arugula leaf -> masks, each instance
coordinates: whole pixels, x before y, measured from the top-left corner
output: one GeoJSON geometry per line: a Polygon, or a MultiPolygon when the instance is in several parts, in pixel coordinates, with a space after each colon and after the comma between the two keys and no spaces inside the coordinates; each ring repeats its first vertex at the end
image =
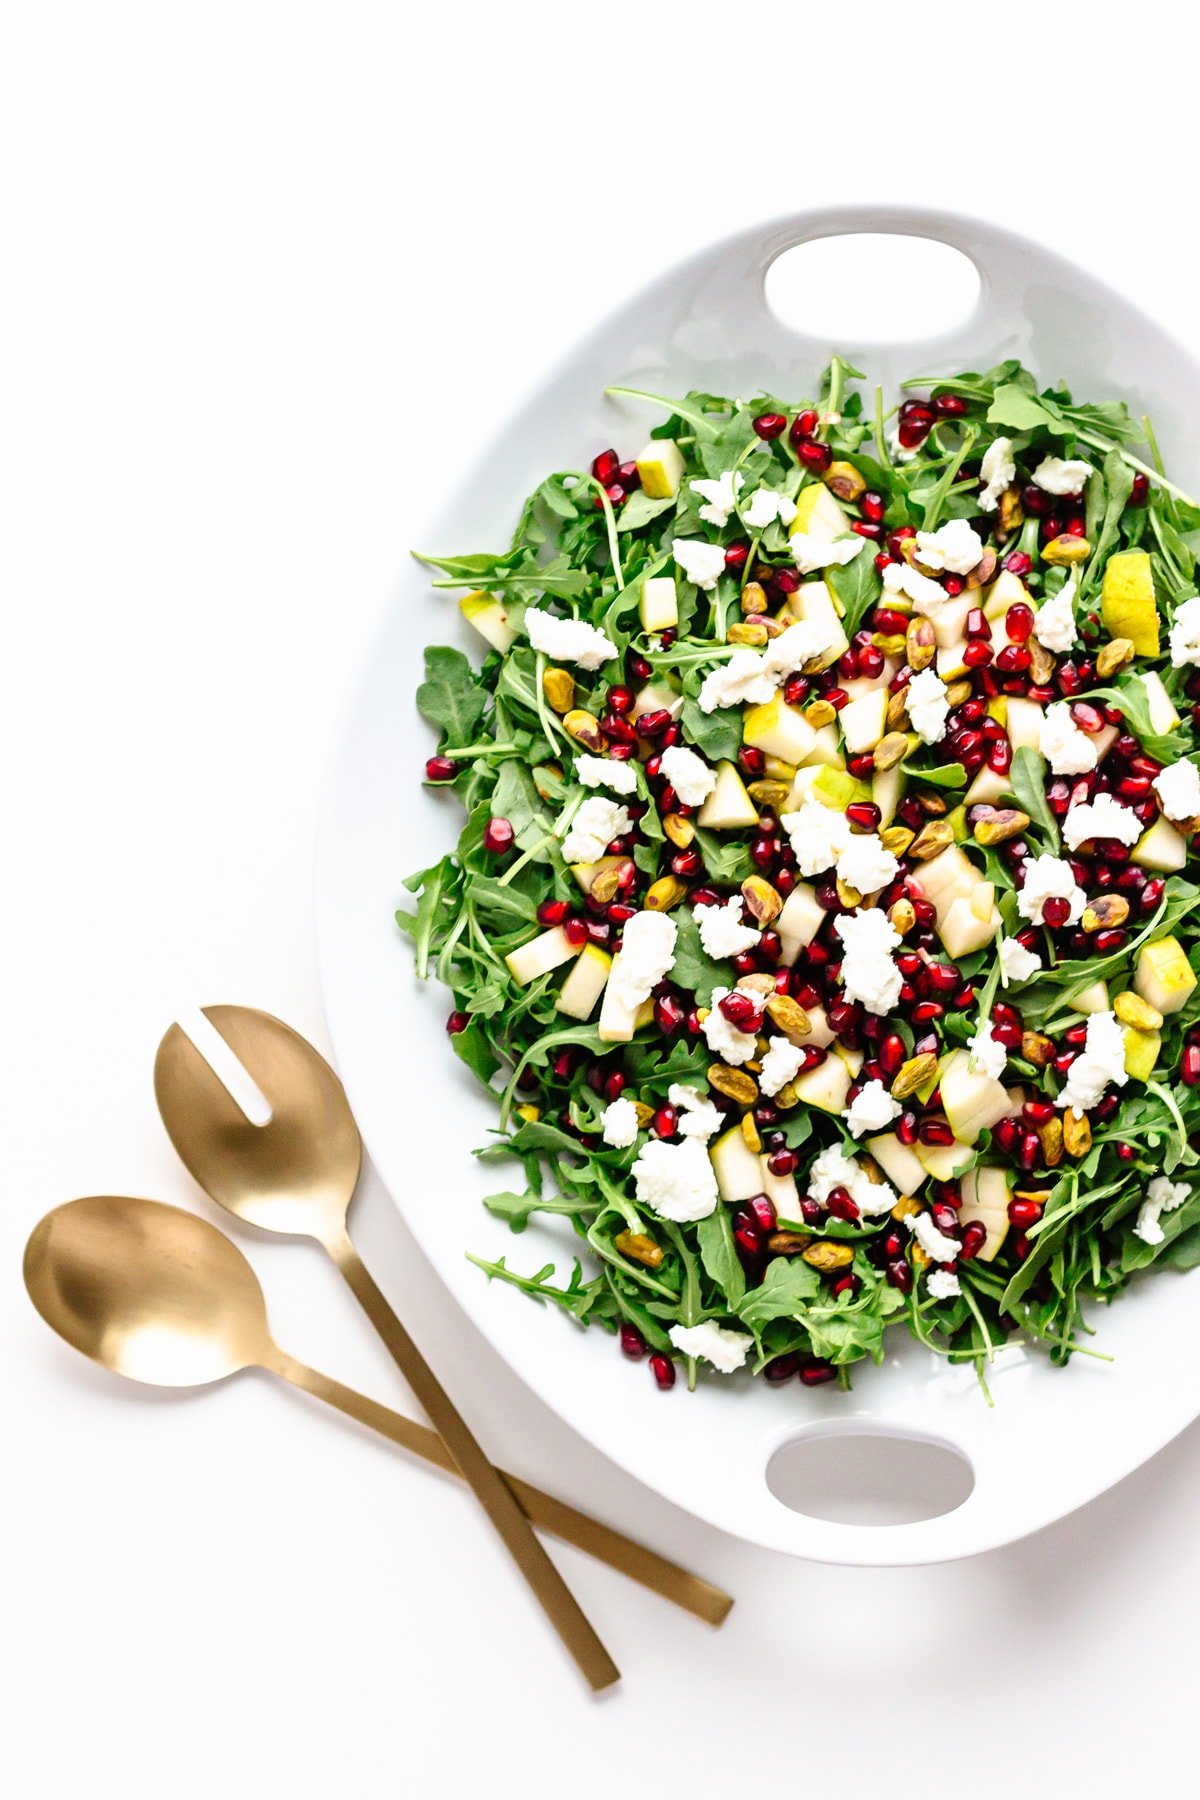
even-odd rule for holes
{"type": "Polygon", "coordinates": [[[866,548],[845,565],[832,565],[824,571],[824,578],[843,608],[842,627],[847,637],[852,637],[859,628],[867,612],[877,603],[882,592],[882,579],[875,567],[873,558],[866,548]]]}
{"type": "Polygon", "coordinates": [[[677,928],[675,955],[671,978],[682,990],[694,992],[699,1006],[710,1006],[714,985],[729,986],[733,976],[728,966],[715,961],[704,951],[693,911],[689,908],[681,908],[673,915],[677,928]]]}
{"type": "Polygon", "coordinates": [[[1006,427],[1011,430],[1028,431],[1044,429],[1061,435],[1065,429],[1062,420],[1054,415],[1043,402],[1016,382],[1006,382],[997,387],[986,415],[987,423],[1006,427]]]}
{"type": "Polygon", "coordinates": [[[507,818],[513,827],[517,846],[535,861],[552,862],[558,850],[552,836],[554,820],[543,807],[529,769],[517,760],[501,763],[492,797],[492,815],[507,818]]]}
{"type": "Polygon", "coordinates": [[[701,1262],[706,1272],[719,1288],[730,1310],[736,1312],[746,1292],[745,1273],[735,1247],[730,1216],[727,1208],[719,1203],[713,1213],[697,1222],[697,1234],[701,1262]]]}
{"type": "Polygon", "coordinates": [[[709,876],[714,880],[732,886],[740,886],[754,871],[748,848],[745,844],[723,839],[715,832],[695,826],[695,839],[709,876]]]}
{"type": "Polygon", "coordinates": [[[446,647],[430,647],[425,650],[425,678],[417,690],[417,707],[426,721],[438,729],[442,741],[468,744],[487,709],[487,695],[465,655],[459,650],[446,647]]]}
{"type": "Polygon", "coordinates": [[[961,763],[954,762],[929,768],[921,768],[906,760],[902,765],[905,773],[915,780],[931,785],[953,790],[965,787],[967,780],[967,771],[961,763]]]}
{"type": "Polygon", "coordinates": [[[739,708],[718,709],[710,714],[702,712],[696,700],[688,697],[684,702],[681,714],[681,723],[685,737],[711,762],[734,760],[742,742],[742,716],[739,708]]]}
{"type": "Polygon", "coordinates": [[[1061,846],[1058,824],[1045,796],[1046,762],[1039,752],[1028,745],[1022,745],[1013,755],[1010,777],[1010,793],[1017,807],[1028,815],[1033,825],[1045,840],[1051,852],[1057,855],[1061,846]]]}
{"type": "Polygon", "coordinates": [[[820,1274],[801,1258],[776,1257],[769,1262],[760,1285],[748,1291],[736,1310],[743,1322],[752,1327],[760,1326],[774,1319],[784,1317],[803,1319],[806,1305],[823,1291],[820,1274]]]}

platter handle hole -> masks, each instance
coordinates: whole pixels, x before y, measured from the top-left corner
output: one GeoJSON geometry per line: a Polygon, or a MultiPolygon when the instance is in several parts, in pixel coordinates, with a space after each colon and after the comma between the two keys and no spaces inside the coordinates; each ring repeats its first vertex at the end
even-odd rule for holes
{"type": "Polygon", "coordinates": [[[768,265],[763,282],[766,304],[781,324],[806,337],[824,341],[831,348],[938,338],[966,324],[979,302],[982,286],[979,271],[969,255],[935,238],[891,233],[844,233],[810,239],[783,251],[768,265]]]}
{"type": "Polygon", "coordinates": [[[964,1455],[942,1443],[850,1427],[840,1430],[818,1429],[790,1440],[775,1450],[766,1467],[766,1482],[771,1493],[792,1511],[830,1522],[860,1526],[894,1526],[940,1517],[963,1505],[974,1488],[974,1473],[964,1455]]]}

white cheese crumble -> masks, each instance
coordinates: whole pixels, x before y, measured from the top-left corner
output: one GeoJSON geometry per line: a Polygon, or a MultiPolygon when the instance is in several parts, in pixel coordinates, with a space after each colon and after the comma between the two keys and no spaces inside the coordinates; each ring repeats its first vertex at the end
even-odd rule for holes
{"type": "Polygon", "coordinates": [[[1045,492],[1058,496],[1074,495],[1082,491],[1088,479],[1094,471],[1089,462],[1078,460],[1065,460],[1047,455],[1035,470],[1033,476],[1033,482],[1045,492]]]}
{"type": "Polygon", "coordinates": [[[1008,437],[997,437],[989,446],[981,462],[980,472],[984,485],[977,501],[982,511],[996,511],[1002,493],[1014,482],[1016,471],[1012,442],[1008,437]]]}
{"type": "Polygon", "coordinates": [[[562,853],[566,862],[595,862],[605,855],[609,842],[624,835],[632,822],[627,807],[601,796],[593,796],[584,800],[572,819],[562,845],[562,853]]]}
{"type": "Polygon", "coordinates": [[[725,662],[712,670],[704,680],[698,695],[699,708],[707,714],[721,708],[764,703],[773,697],[777,684],[775,678],[765,665],[762,655],[752,647],[740,648],[725,662]]]}
{"type": "Polygon", "coordinates": [[[685,1137],[706,1140],[722,1130],[725,1122],[720,1110],[708,1096],[695,1089],[677,1083],[671,1085],[668,1091],[668,1101],[678,1112],[678,1132],[685,1137]]]}
{"type": "Polygon", "coordinates": [[[1098,1103],[1108,1085],[1124,1086],[1128,1078],[1125,1067],[1123,1030],[1111,1010],[1088,1015],[1085,1046],[1070,1067],[1064,1087],[1057,1100],[1059,1106],[1071,1108],[1078,1118],[1098,1103]]]}
{"type": "Polygon", "coordinates": [[[911,600],[915,611],[932,618],[951,598],[939,582],[902,562],[888,563],[883,570],[884,590],[892,594],[903,594],[911,600]]]}
{"type": "Polygon", "coordinates": [[[745,481],[741,473],[726,470],[716,479],[694,479],[689,484],[692,490],[699,494],[706,503],[699,508],[699,518],[717,527],[724,527],[736,505],[738,495],[745,481]]]}
{"type": "Polygon", "coordinates": [[[950,1270],[932,1266],[926,1279],[926,1291],[930,1298],[940,1301],[957,1297],[961,1292],[961,1286],[957,1274],[950,1270]]]}
{"type": "Polygon", "coordinates": [[[761,939],[761,930],[743,922],[743,903],[740,894],[735,894],[722,904],[694,906],[693,915],[698,927],[702,945],[706,955],[715,960],[737,956],[757,945],[761,939]]]}
{"type": "Polygon", "coordinates": [[[781,823],[789,835],[791,846],[797,858],[797,866],[801,877],[810,878],[831,868],[850,841],[852,834],[849,821],[840,811],[813,801],[804,801],[798,811],[782,814],[781,823]]]}
{"type": "Polygon", "coordinates": [[[768,643],[763,654],[763,668],[773,676],[781,680],[801,669],[806,663],[826,655],[836,641],[829,627],[816,620],[800,620],[784,628],[778,637],[768,643]]]}
{"type": "Polygon", "coordinates": [[[804,575],[831,566],[843,566],[855,559],[866,546],[868,540],[857,534],[830,541],[802,532],[794,532],[789,539],[789,548],[798,572],[804,575]]]}
{"type": "Polygon", "coordinates": [[[844,914],[836,917],[834,928],[844,947],[842,971],[844,998],[849,1001],[859,1001],[869,1012],[879,1015],[891,1012],[898,1000],[903,979],[890,954],[902,941],[882,911],[875,909],[844,914]]]}
{"type": "Polygon", "coordinates": [[[1076,581],[1072,573],[1056,595],[1042,603],[1035,614],[1034,635],[1044,648],[1056,654],[1064,654],[1073,647],[1077,636],[1074,608],[1076,581]]]}
{"type": "Polygon", "coordinates": [[[1064,841],[1071,850],[1077,850],[1082,844],[1094,840],[1115,840],[1132,847],[1141,836],[1143,828],[1135,812],[1106,793],[1099,793],[1092,802],[1074,805],[1067,812],[1062,829],[1064,841]]]}
{"type": "Polygon", "coordinates": [[[1001,938],[999,949],[1001,972],[1004,982],[1024,982],[1043,968],[1041,957],[1020,943],[1015,937],[1001,938]]]}
{"type": "Polygon", "coordinates": [[[984,546],[981,538],[965,519],[953,519],[933,531],[918,531],[915,539],[917,559],[925,568],[936,571],[948,571],[965,575],[975,568],[983,556],[984,546]]]}
{"type": "Polygon", "coordinates": [[[619,794],[634,794],[637,789],[637,779],[635,769],[630,762],[605,758],[584,752],[575,758],[576,777],[580,784],[590,788],[605,787],[619,794]]]}
{"type": "Polygon", "coordinates": [[[1060,700],[1048,707],[1040,728],[1039,748],[1055,775],[1085,773],[1097,767],[1098,755],[1096,745],[1090,736],[1079,729],[1072,717],[1069,704],[1060,700]]]}
{"type": "Polygon", "coordinates": [[[860,835],[852,835],[837,859],[836,870],[838,878],[864,895],[875,894],[893,880],[901,867],[896,857],[884,847],[878,835],[874,833],[864,833],[860,835]]]}
{"type": "Polygon", "coordinates": [[[1004,1046],[993,1037],[990,1023],[982,1023],[968,1042],[969,1068],[993,1079],[999,1079],[1007,1064],[1007,1052],[1004,1046]]]}
{"type": "Polygon", "coordinates": [[[1164,1233],[1159,1221],[1162,1213],[1174,1211],[1190,1197],[1191,1189],[1187,1183],[1172,1183],[1168,1177],[1158,1176],[1149,1183],[1146,1199],[1141,1204],[1133,1230],[1134,1234],[1150,1245],[1158,1245],[1164,1241],[1164,1233]]]}
{"type": "Polygon", "coordinates": [[[635,1010],[649,998],[652,991],[668,974],[674,962],[677,931],[676,923],[666,913],[642,910],[624,924],[620,950],[612,965],[608,985],[615,1000],[630,1010],[635,1010]]]}
{"type": "Polygon", "coordinates": [[[913,728],[925,743],[932,744],[940,741],[945,735],[949,707],[947,687],[933,667],[928,667],[913,675],[904,691],[909,720],[913,728]]]}
{"type": "Polygon", "coordinates": [[[941,1263],[954,1261],[960,1253],[961,1246],[955,1239],[940,1231],[929,1212],[905,1215],[904,1223],[919,1245],[933,1261],[941,1263]]]}
{"type": "Polygon", "coordinates": [[[1200,665],[1200,597],[1193,597],[1185,601],[1176,609],[1169,633],[1172,666],[1200,665]]]}
{"type": "Polygon", "coordinates": [[[713,991],[710,1009],[702,1027],[709,1049],[730,1065],[738,1065],[749,1060],[756,1054],[757,1036],[755,1032],[744,1032],[727,1019],[720,1009],[718,1002],[734,990],[717,986],[713,991]]]}
{"type": "Polygon", "coordinates": [[[718,1189],[711,1161],[704,1144],[692,1137],[676,1143],[650,1138],[643,1145],[632,1167],[637,1202],[660,1217],[679,1223],[694,1222],[711,1214],[717,1205],[718,1189]]]}
{"type": "Polygon", "coordinates": [[[1152,785],[1164,813],[1168,819],[1181,822],[1188,821],[1200,815],[1200,772],[1194,764],[1184,759],[1165,767],[1154,779],[1152,785]]]}
{"type": "Polygon", "coordinates": [[[751,1336],[719,1325],[710,1319],[690,1327],[676,1325],[671,1327],[668,1334],[673,1345],[684,1355],[705,1360],[720,1373],[729,1374],[741,1368],[753,1346],[754,1341],[751,1336]]]}
{"type": "Polygon", "coordinates": [[[531,604],[525,609],[524,624],[531,645],[556,661],[571,662],[586,670],[594,670],[617,656],[617,647],[603,632],[585,621],[573,619],[561,619],[531,604]]]}
{"type": "Polygon", "coordinates": [[[804,1049],[781,1036],[771,1038],[769,1049],[762,1060],[761,1072],[758,1079],[761,1092],[771,1098],[796,1077],[805,1061],[804,1049]]]}
{"type": "Polygon", "coordinates": [[[1076,883],[1069,862],[1044,853],[1024,863],[1026,874],[1017,898],[1018,913],[1033,924],[1041,924],[1045,902],[1054,896],[1066,899],[1070,906],[1068,924],[1077,924],[1086,904],[1086,894],[1076,883]]]}
{"type": "Polygon", "coordinates": [[[725,549],[719,545],[713,545],[698,539],[674,539],[672,543],[672,556],[687,579],[704,591],[714,589],[725,568],[725,549]]]}
{"type": "Polygon", "coordinates": [[[741,515],[744,522],[752,531],[763,531],[777,518],[786,528],[794,521],[797,509],[794,501],[780,491],[765,486],[756,489],[748,504],[741,509],[741,515]]]}
{"type": "Polygon", "coordinates": [[[661,773],[674,788],[680,802],[688,806],[699,806],[710,795],[716,784],[716,774],[695,751],[681,745],[671,745],[662,752],[660,762],[661,773]]]}
{"type": "Polygon", "coordinates": [[[844,1117],[844,1123],[853,1137],[859,1138],[868,1132],[875,1133],[885,1130],[902,1112],[902,1107],[888,1092],[879,1078],[866,1083],[852,1101],[844,1117]]]}
{"type": "Polygon", "coordinates": [[[605,1143],[615,1148],[627,1148],[635,1142],[638,1134],[638,1120],[636,1108],[632,1100],[622,1096],[608,1104],[602,1116],[601,1134],[605,1143]]]}
{"type": "Polygon", "coordinates": [[[895,1191],[887,1182],[872,1182],[866,1172],[856,1160],[846,1157],[838,1147],[832,1146],[823,1151],[814,1159],[807,1181],[807,1192],[820,1203],[826,1202],[834,1190],[840,1187],[847,1191],[864,1217],[880,1216],[891,1211],[899,1199],[895,1191]]]}

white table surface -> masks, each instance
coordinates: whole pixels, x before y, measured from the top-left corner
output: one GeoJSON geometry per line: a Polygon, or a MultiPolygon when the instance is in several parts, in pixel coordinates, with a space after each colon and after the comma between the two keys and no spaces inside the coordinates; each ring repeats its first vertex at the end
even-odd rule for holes
{"type": "MultiPolygon", "coordinates": [[[[309,885],[319,788],[338,713],[407,550],[411,501],[502,420],[539,369],[634,286],[711,236],[822,198],[912,199],[982,212],[1054,242],[1193,338],[1191,69],[1123,8],[1119,55],[1073,11],[1014,24],[1004,99],[980,104],[998,40],[995,18],[931,5],[916,43],[897,8],[860,6],[849,28],[785,5],[596,11],[369,6],[7,7],[0,46],[0,509],[5,806],[2,1237],[5,1696],[0,1783],[23,1800],[465,1793],[500,1777],[530,1795],[788,1788],[915,1795],[954,1780],[984,1794],[1071,1782],[1103,1796],[1164,1777],[1192,1755],[1200,1431],[1194,1428],[1120,1488],[1036,1539],[968,1564],[889,1572],[810,1567],[726,1539],[636,1487],[528,1395],[433,1282],[376,1183],[358,1201],[361,1246],[491,1448],[516,1467],[728,1585],[739,1604],[715,1634],[570,1551],[560,1561],[626,1673],[620,1690],[591,1701],[465,1495],[303,1400],[254,1377],[185,1400],[147,1395],[93,1369],[53,1339],[24,1302],[19,1251],[38,1215],[76,1193],[139,1192],[209,1211],[174,1161],[154,1110],[149,1076],[157,1038],[180,1007],[222,999],[261,1004],[326,1044],[313,950],[309,885]],[[977,121],[949,156],[934,148],[929,81],[977,121]],[[838,80],[858,58],[870,115],[852,138],[838,80]],[[1039,91],[1019,93],[1024,49],[1039,91]],[[1154,130],[1111,130],[1115,111],[1154,130]]],[[[316,1251],[243,1236],[286,1347],[386,1400],[404,1399],[391,1366],[316,1251]]]]}

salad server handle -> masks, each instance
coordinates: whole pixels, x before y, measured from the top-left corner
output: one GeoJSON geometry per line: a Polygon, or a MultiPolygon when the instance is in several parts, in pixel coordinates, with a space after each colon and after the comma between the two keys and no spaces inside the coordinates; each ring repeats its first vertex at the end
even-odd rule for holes
{"type": "Polygon", "coordinates": [[[496,1470],[360,1258],[348,1236],[343,1233],[329,1238],[326,1247],[440,1436],[460,1476],[470,1486],[559,1635],[594,1691],[604,1689],[620,1679],[616,1666],[538,1538],[504,1477],[496,1470]]]}

